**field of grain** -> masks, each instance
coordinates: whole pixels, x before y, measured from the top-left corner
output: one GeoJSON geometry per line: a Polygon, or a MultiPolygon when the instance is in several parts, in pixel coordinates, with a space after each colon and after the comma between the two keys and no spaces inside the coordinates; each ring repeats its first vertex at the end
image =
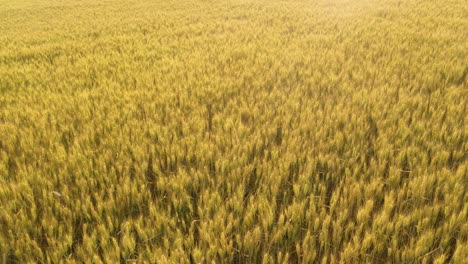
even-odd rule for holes
{"type": "Polygon", "coordinates": [[[468,256],[468,161],[467,156],[468,112],[468,2],[464,0],[166,0],[0,0],[0,263],[420,263],[466,263],[468,256]]]}

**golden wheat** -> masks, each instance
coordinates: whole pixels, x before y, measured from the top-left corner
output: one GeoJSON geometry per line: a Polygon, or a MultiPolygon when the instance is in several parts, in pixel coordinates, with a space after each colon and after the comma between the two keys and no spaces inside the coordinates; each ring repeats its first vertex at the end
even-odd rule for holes
{"type": "Polygon", "coordinates": [[[134,1],[112,0],[16,1],[0,0],[0,257],[3,263],[121,263],[465,263],[468,258],[467,132],[468,78],[468,6],[465,0],[438,1],[424,0],[336,0],[134,1]]]}

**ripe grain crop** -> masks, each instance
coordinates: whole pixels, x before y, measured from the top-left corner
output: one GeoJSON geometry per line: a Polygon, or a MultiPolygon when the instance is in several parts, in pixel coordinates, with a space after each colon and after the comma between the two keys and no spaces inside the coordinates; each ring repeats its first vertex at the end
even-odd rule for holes
{"type": "Polygon", "coordinates": [[[178,1],[122,0],[0,0],[0,263],[348,263],[466,263],[468,256],[467,132],[468,102],[468,5],[466,0],[332,0],[182,0],[178,1]]]}

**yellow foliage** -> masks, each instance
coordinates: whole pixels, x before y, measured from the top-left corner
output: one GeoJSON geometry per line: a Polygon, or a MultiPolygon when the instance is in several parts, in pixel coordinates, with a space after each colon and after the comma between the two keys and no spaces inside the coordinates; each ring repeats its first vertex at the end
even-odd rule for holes
{"type": "Polygon", "coordinates": [[[468,50],[466,1],[394,0],[300,0],[290,1],[268,0],[202,1],[44,0],[0,1],[0,263],[120,263],[447,263],[464,263],[468,249],[467,160],[468,50]]]}

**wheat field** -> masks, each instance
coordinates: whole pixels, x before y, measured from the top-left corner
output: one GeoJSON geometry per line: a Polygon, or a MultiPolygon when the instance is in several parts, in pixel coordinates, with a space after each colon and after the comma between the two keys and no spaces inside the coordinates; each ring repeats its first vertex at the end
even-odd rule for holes
{"type": "Polygon", "coordinates": [[[468,110],[468,2],[464,0],[157,0],[0,0],[0,263],[468,263],[468,162],[467,158],[468,110]]]}

